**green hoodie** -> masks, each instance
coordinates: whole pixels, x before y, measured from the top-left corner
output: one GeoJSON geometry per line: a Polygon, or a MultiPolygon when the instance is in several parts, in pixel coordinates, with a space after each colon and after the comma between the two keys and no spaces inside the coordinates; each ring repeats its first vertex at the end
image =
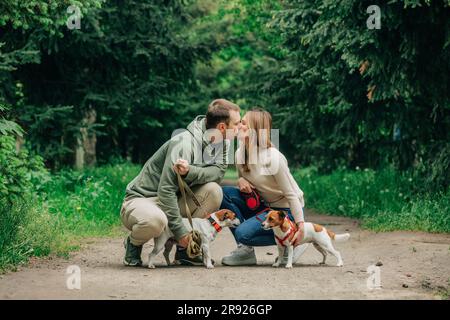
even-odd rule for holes
{"type": "Polygon", "coordinates": [[[198,116],[195,120],[190,123],[186,130],[174,136],[160,147],[156,153],[147,161],[139,174],[128,185],[126,189],[126,200],[136,197],[158,197],[158,204],[168,217],[168,225],[177,240],[183,237],[188,231],[183,224],[178,205],[177,193],[179,190],[176,174],[172,167],[179,157],[189,161],[189,171],[184,179],[189,186],[204,184],[210,182],[215,182],[219,183],[223,177],[227,166],[226,162],[229,144],[226,140],[223,146],[223,152],[218,152],[215,158],[213,148],[207,147],[209,143],[205,138],[203,134],[206,130],[205,123],[205,116],[198,116]],[[201,160],[205,154],[205,158],[214,159],[208,163],[201,160]]]}

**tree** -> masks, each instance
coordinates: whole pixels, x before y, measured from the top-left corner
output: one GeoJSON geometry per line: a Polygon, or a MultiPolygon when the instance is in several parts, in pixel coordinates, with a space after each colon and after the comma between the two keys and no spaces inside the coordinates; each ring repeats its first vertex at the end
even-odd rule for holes
{"type": "Polygon", "coordinates": [[[300,1],[283,1],[283,9],[276,14],[270,23],[271,31],[283,38],[279,50],[283,53],[274,66],[261,73],[257,94],[269,97],[273,111],[284,136],[289,138],[285,142],[291,157],[305,165],[314,164],[325,170],[330,170],[340,165],[377,167],[393,163],[401,169],[434,167],[435,186],[447,185],[450,159],[449,136],[449,89],[450,60],[448,47],[450,43],[450,21],[448,17],[449,1],[394,1],[378,3],[381,10],[381,29],[368,29],[366,23],[369,16],[366,10],[374,2],[348,0],[339,2],[322,0],[300,1]]]}
{"type": "MultiPolygon", "coordinates": [[[[6,43],[9,52],[25,46],[36,49],[34,63],[24,65],[9,74],[13,81],[23,83],[25,98],[23,108],[17,111],[18,119],[28,133],[27,138],[32,147],[45,157],[48,165],[55,167],[72,162],[76,153],[79,167],[95,164],[97,157],[103,162],[114,156],[128,157],[136,161],[144,161],[164,138],[170,137],[171,130],[182,124],[177,116],[184,113],[177,98],[182,91],[195,85],[192,80],[192,72],[195,61],[209,57],[209,44],[187,41],[190,20],[188,6],[183,1],[173,0],[167,1],[157,0],[131,1],[88,2],[82,16],[80,29],[69,30],[65,24],[66,15],[62,5],[54,8],[61,16],[48,33],[48,25],[14,29],[13,22],[5,26],[6,31],[0,41],[6,43]]],[[[27,13],[22,10],[18,13],[27,17],[27,13]]]]}
{"type": "MultiPolygon", "coordinates": [[[[23,121],[37,116],[35,107],[26,105],[28,99],[24,94],[23,82],[17,77],[17,73],[26,66],[41,63],[41,53],[40,42],[44,39],[50,43],[63,35],[61,31],[66,24],[66,9],[70,5],[70,1],[61,1],[48,3],[41,1],[26,1],[11,0],[0,3],[0,102],[4,116],[3,123],[15,124],[15,129],[1,134],[15,134],[17,138],[17,143],[19,147],[23,142],[22,130],[17,123],[23,126],[27,134],[30,128],[37,125],[23,121]]],[[[76,2],[81,13],[85,14],[94,8],[100,6],[101,0],[84,0],[76,2]]],[[[34,139],[28,135],[32,144],[34,139]]]]}

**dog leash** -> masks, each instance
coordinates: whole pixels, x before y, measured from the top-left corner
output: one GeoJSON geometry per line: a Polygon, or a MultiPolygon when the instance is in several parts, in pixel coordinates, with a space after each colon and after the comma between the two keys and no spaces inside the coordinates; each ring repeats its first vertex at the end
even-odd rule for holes
{"type": "Polygon", "coordinates": [[[191,189],[187,184],[182,178],[180,174],[176,172],[177,176],[178,184],[181,194],[187,216],[192,229],[190,234],[191,238],[187,248],[187,252],[188,256],[192,259],[198,256],[202,255],[202,250],[201,248],[202,242],[200,234],[196,229],[195,231],[192,220],[192,215],[189,207],[187,203],[186,192],[192,197],[193,201],[197,207],[203,210],[202,206],[191,189]]]}

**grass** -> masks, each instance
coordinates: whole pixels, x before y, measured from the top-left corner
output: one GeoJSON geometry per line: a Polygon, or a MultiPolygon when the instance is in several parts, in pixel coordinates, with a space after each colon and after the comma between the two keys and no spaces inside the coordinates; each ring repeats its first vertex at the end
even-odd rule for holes
{"type": "Polygon", "coordinates": [[[64,170],[52,175],[47,175],[34,184],[36,192],[25,195],[23,200],[0,206],[0,271],[13,270],[31,256],[45,256],[51,254],[62,256],[67,256],[69,252],[78,249],[83,238],[115,236],[121,234],[119,213],[126,185],[140,171],[140,166],[125,164],[116,164],[80,171],[64,170]]]}
{"type": "MultiPolygon", "coordinates": [[[[10,270],[27,261],[30,256],[45,256],[51,254],[67,256],[69,252],[78,249],[83,238],[117,236],[121,234],[119,213],[126,185],[140,171],[140,166],[127,163],[108,165],[82,171],[65,170],[52,174],[42,175],[34,184],[33,191],[25,195],[23,200],[12,203],[0,203],[0,272],[10,270]]],[[[292,170],[294,176],[305,193],[306,206],[328,214],[340,215],[362,219],[363,227],[378,231],[405,230],[417,230],[431,232],[450,232],[450,191],[435,194],[418,194],[416,186],[418,182],[408,176],[389,169],[379,171],[367,170],[339,170],[327,175],[318,174],[314,168],[301,169],[292,170]]],[[[237,179],[237,171],[231,167],[225,174],[226,179],[237,179]]]]}
{"type": "Polygon", "coordinates": [[[229,180],[237,180],[238,178],[238,173],[235,166],[233,165],[229,165],[228,168],[225,173],[224,178],[224,179],[229,180]]]}
{"type": "Polygon", "coordinates": [[[432,232],[450,232],[450,190],[439,193],[418,193],[417,183],[421,183],[413,179],[407,174],[403,174],[391,169],[376,171],[368,169],[352,171],[348,170],[339,170],[327,175],[320,175],[313,167],[299,170],[293,170],[293,174],[305,194],[306,206],[328,214],[341,215],[361,219],[363,227],[377,231],[410,230],[432,232]]]}
{"type": "Polygon", "coordinates": [[[441,287],[438,291],[438,292],[443,300],[450,300],[450,277],[447,282],[447,287],[441,287]]]}
{"type": "Polygon", "coordinates": [[[45,202],[49,213],[54,216],[59,216],[73,235],[84,237],[96,236],[100,235],[105,236],[109,235],[114,231],[112,227],[118,225],[120,208],[124,195],[126,185],[139,173],[140,166],[125,164],[119,164],[100,167],[79,172],[70,170],[60,172],[48,183],[44,187],[45,202]]]}

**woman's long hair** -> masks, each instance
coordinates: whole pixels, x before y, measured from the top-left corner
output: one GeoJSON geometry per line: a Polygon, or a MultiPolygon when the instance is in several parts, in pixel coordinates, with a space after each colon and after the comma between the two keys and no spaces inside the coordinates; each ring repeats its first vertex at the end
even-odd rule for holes
{"type": "Polygon", "coordinates": [[[250,134],[249,135],[245,142],[245,160],[243,165],[244,171],[250,172],[249,163],[254,163],[253,160],[255,159],[257,162],[257,156],[259,148],[269,148],[273,146],[271,140],[272,118],[271,114],[267,111],[261,108],[257,107],[246,113],[247,124],[249,129],[250,134]]]}

